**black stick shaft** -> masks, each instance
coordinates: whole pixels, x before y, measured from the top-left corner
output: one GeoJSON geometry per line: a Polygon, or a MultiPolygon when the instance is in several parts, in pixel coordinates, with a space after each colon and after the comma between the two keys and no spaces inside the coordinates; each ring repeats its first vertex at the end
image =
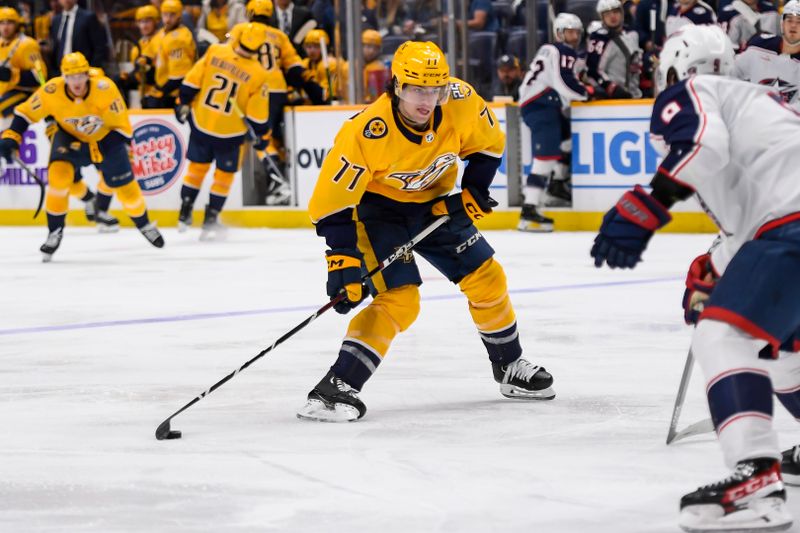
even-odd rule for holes
{"type": "MultiPolygon", "coordinates": [[[[276,340],[273,344],[260,352],[255,356],[220,380],[178,410],[162,422],[156,430],[156,436],[163,435],[169,431],[169,423],[175,417],[210,394],[263,356],[307,326],[317,318],[345,298],[347,294],[343,291],[289,331],[276,340]]],[[[396,260],[410,252],[413,247],[449,220],[449,216],[441,216],[424,229],[409,241],[398,249],[369,272],[362,277],[362,283],[387,267],[396,260]]]]}
{"type": "Polygon", "coordinates": [[[32,179],[39,185],[40,189],[40,196],[39,203],[34,215],[34,220],[38,216],[41,210],[44,203],[45,195],[45,186],[42,180],[17,156],[12,156],[14,162],[22,168],[29,176],[32,179]]]}

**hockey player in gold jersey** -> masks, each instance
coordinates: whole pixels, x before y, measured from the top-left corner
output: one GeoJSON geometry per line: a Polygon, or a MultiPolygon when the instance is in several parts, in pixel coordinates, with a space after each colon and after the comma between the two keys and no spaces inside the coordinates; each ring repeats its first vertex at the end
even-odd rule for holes
{"type": "MultiPolygon", "coordinates": [[[[277,168],[283,167],[281,154],[283,147],[284,109],[288,99],[288,85],[302,89],[308,93],[311,102],[318,105],[324,103],[324,90],[310,76],[303,66],[302,61],[287,35],[277,28],[271,26],[274,8],[272,0],[250,0],[245,7],[249,22],[263,24],[267,29],[266,41],[259,51],[259,60],[268,73],[267,80],[270,94],[269,123],[272,136],[265,155],[258,153],[261,160],[268,156],[277,168]]],[[[271,197],[278,201],[289,198],[291,192],[279,177],[272,177],[267,186],[268,201],[271,197]]],[[[240,23],[232,28],[229,37],[229,42],[235,45],[239,40],[241,32],[247,23],[240,23]]],[[[267,164],[267,176],[272,176],[271,165],[267,164]]]]}
{"type": "Polygon", "coordinates": [[[382,43],[382,38],[379,32],[371,29],[363,30],[362,37],[362,47],[364,59],[364,102],[370,103],[376,100],[382,93],[389,78],[390,74],[388,70],[380,58],[382,43]]]}
{"type": "Polygon", "coordinates": [[[267,37],[267,27],[257,23],[249,23],[241,29],[237,44],[215,44],[210,47],[201,61],[194,65],[182,83],[176,117],[182,122],[189,118],[191,130],[187,152],[188,168],[181,191],[181,204],[179,216],[179,230],[184,230],[191,224],[193,206],[211,163],[216,163],[213,182],[203,224],[204,237],[220,229],[218,218],[241,160],[242,144],[248,136],[252,137],[255,150],[264,150],[269,140],[268,112],[269,106],[269,90],[266,82],[267,74],[257,59],[257,54],[267,37]]]}
{"type": "Polygon", "coordinates": [[[91,163],[101,172],[105,182],[115,191],[126,212],[146,239],[156,247],[163,247],[164,241],[154,223],[150,222],[142,193],[132,171],[129,154],[132,130],[125,104],[114,82],[96,71],[90,75],[90,64],[80,52],[65,54],[60,65],[62,75],[49,81],[22,104],[17,106],[12,124],[0,137],[0,155],[8,161],[19,148],[23,135],[30,125],[52,115],[58,128],[53,137],[48,170],[48,185],[46,199],[46,209],[49,234],[46,242],[41,248],[46,262],[61,244],[68,205],[69,190],[74,178],[74,169],[91,163]]]}
{"type": "Polygon", "coordinates": [[[163,94],[156,88],[155,65],[160,49],[160,42],[163,35],[158,29],[159,15],[158,9],[151,4],[137,8],[135,15],[136,23],[140,31],[141,35],[136,47],[132,48],[130,54],[130,62],[134,66],[132,72],[124,72],[120,74],[121,83],[117,83],[120,88],[127,91],[138,90],[140,94],[142,108],[147,109],[161,107],[163,94]]]}
{"type": "Polygon", "coordinates": [[[47,73],[38,42],[20,31],[21,19],[17,11],[9,7],[1,7],[0,12],[0,113],[3,118],[2,127],[7,127],[16,105],[27,99],[47,78],[47,73]]]}
{"type": "Polygon", "coordinates": [[[320,29],[315,29],[308,32],[303,41],[303,46],[307,56],[303,60],[303,64],[311,79],[321,85],[325,91],[328,100],[341,100],[345,94],[347,83],[347,62],[339,60],[328,53],[330,43],[327,33],[320,29]]]}
{"type": "MultiPolygon", "coordinates": [[[[492,111],[470,85],[451,76],[443,52],[432,42],[407,42],[399,47],[392,61],[392,89],[344,124],[325,160],[309,204],[309,212],[318,234],[326,239],[328,272],[327,294],[347,296],[333,307],[342,314],[359,305],[366,295],[360,277],[431,223],[434,217],[446,215],[451,219],[419,243],[413,251],[428,261],[464,292],[470,313],[490,359],[493,374],[504,397],[537,400],[554,398],[551,374],[523,359],[514,310],[508,295],[506,277],[490,246],[472,223],[490,213],[495,203],[489,198],[489,188],[502,157],[506,140],[492,111]],[[461,193],[451,194],[456,184],[458,158],[465,162],[461,193]]],[[[334,365],[308,395],[308,403],[297,412],[300,418],[325,421],[350,421],[363,417],[367,409],[357,394],[384,359],[394,337],[411,326],[419,312],[421,278],[412,252],[371,278],[369,288],[374,299],[351,320],[334,365]]]]}
{"type": "Polygon", "coordinates": [[[196,61],[196,46],[191,31],[185,26],[180,23],[184,5],[178,0],[164,0],[161,4],[161,13],[163,26],[156,36],[158,47],[158,52],[155,59],[155,81],[159,91],[163,94],[159,107],[174,107],[181,82],[196,61]]]}

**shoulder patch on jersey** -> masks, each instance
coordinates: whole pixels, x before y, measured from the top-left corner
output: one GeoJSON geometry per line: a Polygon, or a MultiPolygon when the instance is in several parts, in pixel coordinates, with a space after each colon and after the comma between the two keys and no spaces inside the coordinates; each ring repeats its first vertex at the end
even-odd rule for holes
{"type": "Polygon", "coordinates": [[[44,90],[47,94],[52,94],[56,92],[56,85],[53,83],[49,83],[45,85],[44,90]]]}
{"type": "Polygon", "coordinates": [[[104,80],[99,80],[97,84],[98,89],[105,90],[109,88],[109,84],[108,81],[104,80]]]}
{"type": "Polygon", "coordinates": [[[382,118],[376,117],[371,119],[370,119],[363,131],[364,137],[370,139],[378,139],[384,137],[388,132],[388,128],[386,122],[382,118]]]}
{"type": "Polygon", "coordinates": [[[472,89],[468,86],[464,84],[457,82],[451,82],[450,85],[451,97],[455,100],[465,99],[472,95],[472,89]]]}

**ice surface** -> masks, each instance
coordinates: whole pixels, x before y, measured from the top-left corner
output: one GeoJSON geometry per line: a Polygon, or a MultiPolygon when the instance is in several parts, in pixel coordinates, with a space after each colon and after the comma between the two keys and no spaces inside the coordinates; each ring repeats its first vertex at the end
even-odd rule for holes
{"type": "MultiPolygon", "coordinates": [[[[183,235],[167,228],[165,249],[154,249],[133,229],[101,236],[88,229],[69,228],[51,264],[41,264],[38,248],[46,237],[44,228],[0,228],[0,303],[0,531],[141,532],[308,532],[663,532],[675,531],[679,496],[726,473],[713,435],[697,437],[666,447],[664,440],[690,337],[679,307],[687,263],[710,244],[711,235],[657,235],[636,271],[595,270],[588,254],[593,235],[582,233],[536,235],[507,232],[486,232],[507,272],[527,357],[554,373],[557,398],[550,402],[521,402],[501,398],[460,292],[425,264],[422,311],[415,325],[397,339],[386,361],[361,394],[370,411],[361,422],[341,425],[307,423],[294,418],[307,393],[332,364],[348,318],[330,312],[174,420],[172,427],[184,432],[181,440],[157,441],[152,433],[162,420],[271,343],[325,302],[323,244],[310,230],[231,230],[227,242],[199,243],[197,229],[183,235]]],[[[681,428],[707,416],[697,368],[680,424],[681,428]]],[[[776,406],[782,445],[787,447],[800,439],[795,421],[776,406]]],[[[800,489],[789,489],[790,506],[800,518],[800,489]]]]}

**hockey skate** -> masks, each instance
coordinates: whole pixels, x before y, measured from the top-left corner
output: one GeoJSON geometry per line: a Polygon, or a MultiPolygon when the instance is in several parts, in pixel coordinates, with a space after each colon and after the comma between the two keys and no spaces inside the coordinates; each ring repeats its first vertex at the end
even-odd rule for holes
{"type": "Polygon", "coordinates": [[[119,220],[115,217],[111,215],[106,211],[97,211],[95,214],[95,220],[99,233],[113,233],[119,231],[119,220]]]}
{"type": "Polygon", "coordinates": [[[308,395],[306,404],[297,413],[297,417],[301,419],[324,422],[351,422],[363,417],[366,412],[366,406],[357,396],[358,391],[348,385],[329,371],[308,395]]]}
{"type": "Polygon", "coordinates": [[[544,233],[545,232],[553,232],[553,220],[540,214],[535,206],[530,204],[525,204],[522,208],[520,219],[517,228],[519,231],[544,233]]]}
{"type": "Polygon", "coordinates": [[[227,228],[218,221],[219,211],[207,205],[206,207],[205,214],[200,237],[200,241],[221,240],[226,236],[227,228]]]}
{"type": "Polygon", "coordinates": [[[714,531],[753,532],[768,532],[788,529],[793,522],[785,503],[786,495],[778,461],[771,458],[757,458],[739,462],[731,475],[724,480],[704,486],[682,498],[680,504],[681,510],[679,524],[683,530],[693,533],[714,531]]]}
{"type": "Polygon", "coordinates": [[[572,194],[571,187],[568,180],[551,179],[548,185],[546,192],[545,205],[551,207],[570,207],[572,204],[572,194]]]}
{"type": "Polygon", "coordinates": [[[800,445],[796,445],[791,448],[783,452],[782,451],[781,469],[783,480],[786,485],[793,486],[800,486],[800,445]]]}
{"type": "Polygon", "coordinates": [[[192,224],[192,220],[193,202],[190,198],[183,198],[181,206],[179,211],[178,226],[178,232],[181,233],[185,232],[192,224]]]}
{"type": "Polygon", "coordinates": [[[549,400],[555,398],[555,392],[552,388],[553,378],[543,367],[534,365],[525,359],[521,357],[505,367],[493,362],[492,367],[495,380],[500,384],[500,391],[503,396],[514,399],[537,400],[549,400]]]}
{"type": "Polygon", "coordinates": [[[163,237],[157,228],[155,222],[151,222],[146,225],[138,229],[148,241],[154,246],[158,248],[162,248],[165,243],[163,237]]]}
{"type": "Polygon", "coordinates": [[[63,228],[57,228],[57,229],[49,233],[47,241],[39,248],[43,255],[42,262],[50,262],[53,254],[59,248],[63,235],[63,228]]]}
{"type": "Polygon", "coordinates": [[[96,215],[96,206],[94,198],[85,202],[84,207],[86,219],[90,222],[94,222],[96,215]]]}

